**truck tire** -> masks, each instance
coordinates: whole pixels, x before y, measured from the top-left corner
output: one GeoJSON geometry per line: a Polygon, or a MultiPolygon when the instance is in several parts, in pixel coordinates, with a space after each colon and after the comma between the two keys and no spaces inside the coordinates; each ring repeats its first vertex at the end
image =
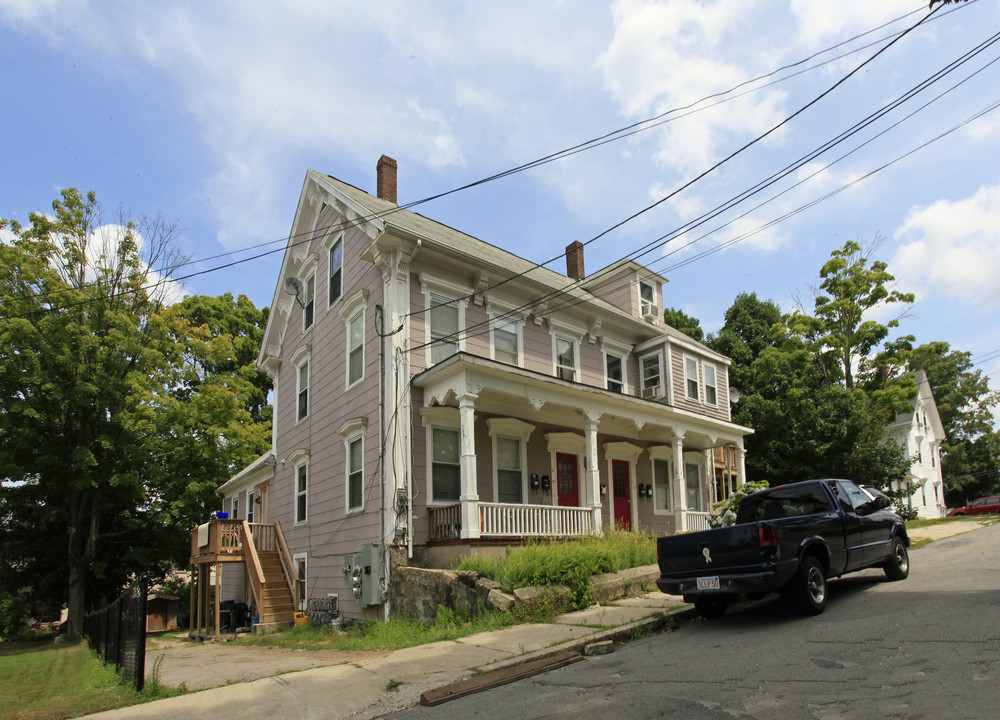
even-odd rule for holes
{"type": "Polygon", "coordinates": [[[908,575],[909,567],[908,553],[905,544],[901,538],[897,537],[893,539],[890,557],[882,566],[887,578],[892,581],[897,581],[905,579],[908,575]]]}
{"type": "Polygon", "coordinates": [[[793,581],[794,595],[797,608],[801,614],[809,616],[821,614],[825,607],[827,596],[827,580],[822,564],[815,556],[807,556],[803,560],[793,581]]]}
{"type": "Polygon", "coordinates": [[[708,619],[712,619],[720,617],[724,615],[727,609],[729,602],[728,598],[715,596],[705,596],[695,599],[694,604],[696,610],[702,618],[708,619]]]}

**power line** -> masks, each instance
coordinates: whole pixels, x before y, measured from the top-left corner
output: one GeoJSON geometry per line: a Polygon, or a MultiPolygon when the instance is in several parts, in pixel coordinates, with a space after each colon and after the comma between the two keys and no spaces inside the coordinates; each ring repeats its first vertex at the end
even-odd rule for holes
{"type": "MultiPolygon", "coordinates": [[[[666,111],[656,116],[642,120],[543,157],[459,187],[381,212],[375,212],[357,220],[362,222],[382,218],[406,209],[555,161],[658,126],[671,120],[670,116],[695,108],[712,99],[729,97],[719,102],[726,102],[746,94],[731,96],[735,91],[776,75],[787,70],[802,66],[812,60],[923,11],[917,9],[815,53],[807,57],[751,79],[739,83],[728,90],[710,94],[693,103],[666,111]]],[[[320,228],[276,240],[266,242],[238,250],[180,263],[171,268],[147,268],[146,271],[168,276],[178,268],[245,253],[252,250],[282,242],[282,246],[214,267],[174,277],[169,277],[169,281],[178,283],[202,275],[226,269],[284,251],[300,242],[311,242],[317,232],[328,232],[349,227],[353,222],[344,221],[325,228],[320,228]],[[292,243],[299,236],[305,238],[292,243]]],[[[916,26],[842,54],[806,69],[779,79],[774,82],[782,82],[801,73],[810,71],[866,49],[892,36],[893,43],[916,26]]],[[[935,19],[940,19],[960,8],[952,8],[935,19]]],[[[921,24],[935,14],[936,9],[916,24],[921,24]]],[[[561,255],[537,265],[544,266],[558,259],[561,255]]],[[[772,82],[746,92],[755,92],[769,86],[772,82]]],[[[56,294],[67,291],[53,291],[50,295],[56,294]]]]}

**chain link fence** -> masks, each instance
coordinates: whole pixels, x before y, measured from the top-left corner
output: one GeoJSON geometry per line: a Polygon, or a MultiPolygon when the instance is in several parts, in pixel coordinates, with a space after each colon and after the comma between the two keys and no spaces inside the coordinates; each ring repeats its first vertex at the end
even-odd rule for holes
{"type": "Polygon", "coordinates": [[[94,649],[105,663],[114,663],[123,675],[134,683],[137,691],[141,691],[144,684],[148,579],[144,575],[134,582],[113,602],[104,608],[86,616],[83,631],[90,647],[94,649]]]}

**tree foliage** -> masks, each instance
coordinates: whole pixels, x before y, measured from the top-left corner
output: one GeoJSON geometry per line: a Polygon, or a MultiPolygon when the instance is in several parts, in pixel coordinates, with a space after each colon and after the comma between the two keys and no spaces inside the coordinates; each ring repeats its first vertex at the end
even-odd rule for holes
{"type": "Polygon", "coordinates": [[[681,310],[676,308],[664,308],[664,320],[666,324],[687,335],[697,341],[703,342],[705,335],[698,319],[688,315],[681,310]]]}
{"type": "MultiPolygon", "coordinates": [[[[107,224],[95,196],[70,189],[52,204],[52,215],[31,213],[28,227],[0,220],[13,239],[0,243],[0,478],[4,483],[0,501],[0,591],[31,587],[33,600],[54,610],[68,604],[71,632],[79,632],[85,609],[99,598],[112,598],[133,573],[160,570],[183,558],[191,525],[215,505],[212,491],[236,466],[260,453],[267,432],[266,384],[223,356],[237,342],[218,330],[224,319],[238,326],[253,314],[245,302],[189,300],[168,308],[166,273],[182,259],[175,252],[176,227],[158,218],[132,217],[122,211],[107,224]],[[199,306],[215,307],[219,322],[193,323],[199,306]]],[[[255,334],[263,323],[259,316],[249,323],[255,334]]],[[[246,327],[232,335],[243,338],[246,327]]]]}

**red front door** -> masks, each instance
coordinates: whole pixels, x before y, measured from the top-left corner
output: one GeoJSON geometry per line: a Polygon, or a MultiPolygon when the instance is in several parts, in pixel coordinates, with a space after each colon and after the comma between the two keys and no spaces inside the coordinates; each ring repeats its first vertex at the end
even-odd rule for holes
{"type": "Polygon", "coordinates": [[[556,457],[557,469],[557,497],[559,506],[574,507],[579,507],[578,477],[577,470],[577,459],[576,455],[557,453],[556,457]]]}
{"type": "Polygon", "coordinates": [[[631,510],[629,472],[629,466],[628,461],[612,460],[612,477],[614,512],[614,522],[616,527],[626,530],[631,530],[631,510]]]}

